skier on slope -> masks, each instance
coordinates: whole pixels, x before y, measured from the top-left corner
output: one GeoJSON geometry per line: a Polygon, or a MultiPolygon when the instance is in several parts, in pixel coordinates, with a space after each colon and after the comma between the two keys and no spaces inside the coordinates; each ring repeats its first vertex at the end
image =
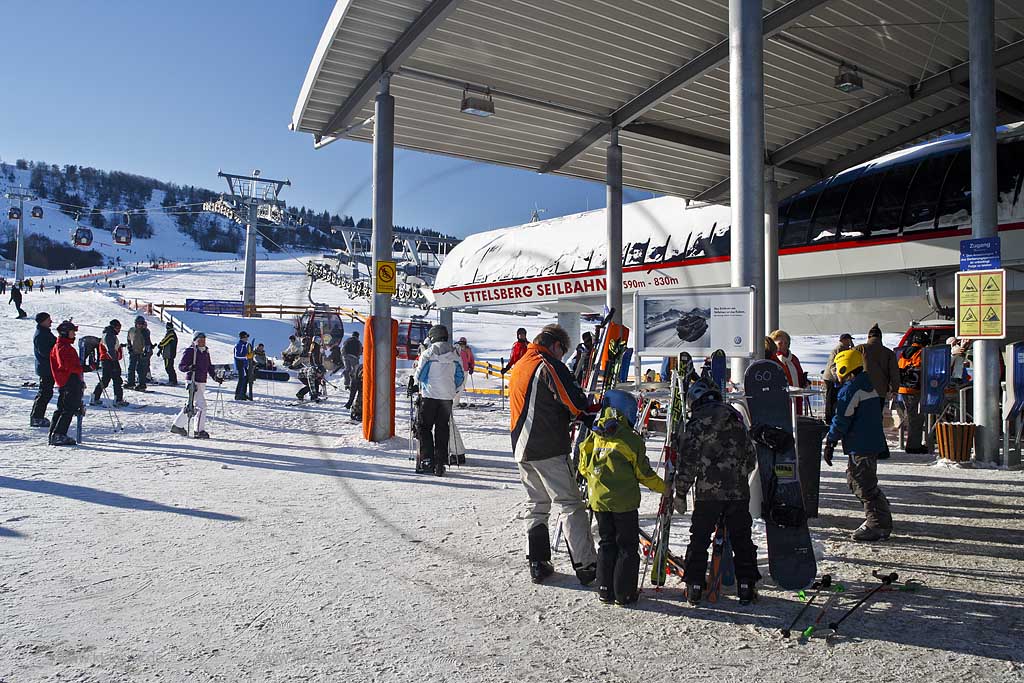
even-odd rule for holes
{"type": "Polygon", "coordinates": [[[690,605],[699,605],[704,590],[708,557],[707,553],[717,523],[722,516],[733,548],[738,598],[745,605],[757,599],[756,584],[761,577],[757,567],[756,547],[751,540],[752,519],[749,511],[750,497],[748,478],[756,463],[756,451],[739,412],[724,402],[718,386],[699,379],[689,389],[686,400],[692,412],[679,450],[679,467],[676,478],[675,508],[677,512],[685,512],[686,493],[692,488],[694,497],[689,543],[685,557],[686,594],[690,605]]]}
{"type": "Polygon", "coordinates": [[[422,402],[419,424],[420,463],[422,472],[428,471],[427,462],[431,465],[435,476],[443,476],[449,460],[450,423],[452,414],[452,403],[465,380],[465,376],[460,359],[450,343],[448,329],[442,325],[434,325],[428,332],[427,339],[428,345],[421,352],[415,366],[415,374],[420,387],[422,402]]]}
{"type": "Polygon", "coordinates": [[[113,319],[104,329],[101,343],[99,347],[99,355],[101,370],[101,377],[93,392],[90,405],[101,405],[100,397],[108,385],[113,381],[114,406],[121,407],[129,405],[123,398],[123,391],[120,362],[123,356],[123,347],[118,340],[118,335],[121,330],[121,324],[117,319],[113,319]]]}
{"type": "Polygon", "coordinates": [[[51,331],[52,320],[47,312],[41,312],[36,315],[37,326],[33,339],[33,343],[36,373],[39,379],[37,395],[34,400],[30,417],[30,427],[49,427],[51,423],[45,416],[45,412],[52,397],[55,383],[49,361],[51,352],[57,340],[51,331]]]}
{"type": "Polygon", "coordinates": [[[71,321],[63,321],[58,327],[58,340],[51,351],[49,360],[52,374],[59,391],[57,406],[50,425],[49,444],[55,446],[75,445],[77,442],[66,434],[72,419],[77,414],[84,414],[83,396],[85,389],[83,372],[78,353],[74,344],[77,328],[71,321]]]}
{"type": "Polygon", "coordinates": [[[643,440],[634,430],[637,413],[637,401],[629,392],[612,390],[606,393],[603,402],[604,408],[580,448],[579,471],[588,481],[589,504],[597,520],[599,537],[597,571],[598,594],[600,602],[624,605],[635,603],[638,598],[639,542],[639,527],[640,483],[659,494],[665,490],[665,482],[651,468],[643,440]]]}
{"type": "Polygon", "coordinates": [[[27,317],[27,313],[22,309],[21,305],[23,298],[22,293],[19,287],[19,283],[13,283],[11,289],[9,303],[13,303],[18,314],[16,318],[21,319],[27,317]]]}
{"type": "Polygon", "coordinates": [[[505,367],[501,370],[502,375],[508,373],[516,363],[519,360],[525,355],[528,347],[527,336],[527,330],[521,327],[517,329],[517,340],[513,345],[510,354],[509,360],[505,367]]]}
{"type": "Polygon", "coordinates": [[[164,366],[168,379],[168,386],[177,386],[177,378],[175,370],[175,360],[178,341],[177,335],[172,322],[168,321],[166,324],[166,332],[164,337],[158,344],[157,355],[163,358],[164,366]]]}
{"type": "MultiPolygon", "coordinates": [[[[206,345],[206,334],[200,331],[195,333],[192,346],[185,349],[179,363],[179,370],[186,373],[186,382],[194,382],[195,389],[192,403],[198,419],[195,438],[204,439],[210,438],[209,433],[205,430],[206,412],[205,386],[211,376],[220,385],[224,381],[212,374],[212,362],[209,351],[206,345]]],[[[188,412],[188,403],[178,413],[170,429],[172,433],[183,436],[188,436],[187,426],[190,419],[188,412]]]]}
{"type": "Polygon", "coordinates": [[[874,388],[869,375],[863,369],[864,359],[859,351],[852,349],[841,353],[835,359],[837,376],[842,383],[837,399],[836,412],[827,435],[823,458],[828,466],[832,466],[832,456],[836,445],[841,441],[848,456],[847,481],[849,488],[863,504],[866,520],[853,534],[852,540],[866,542],[886,540],[890,537],[893,521],[888,500],[879,487],[877,475],[878,455],[888,450],[882,426],[881,400],[874,388]]]}
{"type": "Polygon", "coordinates": [[[532,581],[538,584],[553,573],[548,524],[552,503],[560,506],[574,570],[582,585],[592,584],[597,574],[597,560],[586,503],[581,496],[571,464],[570,421],[578,418],[589,426],[593,419],[587,397],[561,360],[571,343],[565,330],[555,323],[544,327],[514,366],[510,380],[510,411],[513,454],[528,497],[526,519],[529,567],[532,581]]]}
{"type": "Polygon", "coordinates": [[[241,330],[238,341],[234,347],[234,360],[236,372],[238,373],[238,378],[235,390],[234,400],[238,401],[251,400],[248,393],[249,373],[249,366],[251,362],[252,352],[252,347],[248,340],[249,336],[247,332],[241,330]]]}
{"type": "Polygon", "coordinates": [[[310,341],[307,366],[300,370],[299,377],[304,386],[296,394],[296,398],[302,402],[308,392],[313,402],[320,402],[319,388],[324,375],[323,358],[319,337],[312,337],[310,341]]]}

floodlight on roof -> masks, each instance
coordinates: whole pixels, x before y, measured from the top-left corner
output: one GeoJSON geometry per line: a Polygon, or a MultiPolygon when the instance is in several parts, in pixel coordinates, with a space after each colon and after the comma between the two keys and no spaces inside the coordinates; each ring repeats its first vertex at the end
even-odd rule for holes
{"type": "Polygon", "coordinates": [[[464,88],[461,103],[460,112],[479,117],[487,117],[492,116],[495,112],[493,100],[489,92],[481,94],[472,92],[464,88]]]}
{"type": "Polygon", "coordinates": [[[856,67],[843,64],[840,64],[838,73],[835,78],[834,87],[838,90],[844,93],[850,93],[863,89],[863,79],[857,71],[856,67]]]}

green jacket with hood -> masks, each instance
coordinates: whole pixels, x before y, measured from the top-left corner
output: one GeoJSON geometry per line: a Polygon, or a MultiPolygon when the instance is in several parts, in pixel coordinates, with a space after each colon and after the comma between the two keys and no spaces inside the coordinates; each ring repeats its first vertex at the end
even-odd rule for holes
{"type": "Polygon", "coordinates": [[[581,444],[580,450],[579,471],[587,480],[589,487],[589,504],[594,511],[617,512],[626,512],[638,509],[641,498],[639,484],[642,483],[651,490],[661,494],[665,488],[665,482],[654,472],[646,455],[645,445],[641,437],[633,430],[624,416],[614,408],[606,407],[595,422],[596,431],[592,431],[581,444]],[[611,420],[618,420],[618,426],[611,434],[603,435],[596,432],[607,426],[611,420]]]}

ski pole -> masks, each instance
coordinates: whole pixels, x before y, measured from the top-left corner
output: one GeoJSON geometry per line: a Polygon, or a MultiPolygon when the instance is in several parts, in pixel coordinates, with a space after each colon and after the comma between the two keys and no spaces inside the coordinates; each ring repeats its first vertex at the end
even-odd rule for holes
{"type": "Polygon", "coordinates": [[[501,401],[502,411],[506,410],[505,409],[505,359],[500,357],[501,369],[501,401]]]}
{"type": "MultiPolygon", "coordinates": [[[[111,407],[112,403],[106,406],[107,410],[112,422],[112,425],[116,431],[124,432],[124,428],[117,415],[116,407],[111,407]]],[[[105,397],[110,402],[110,397],[105,386],[103,388],[104,399],[105,397]]]]}
{"type": "Polygon", "coordinates": [[[828,612],[831,606],[845,590],[844,584],[836,583],[831,586],[831,594],[819,611],[818,615],[813,623],[804,630],[801,634],[804,638],[810,638],[815,631],[818,625],[828,612]]]}
{"type": "Polygon", "coordinates": [[[824,574],[821,581],[817,581],[812,584],[811,589],[816,591],[808,599],[803,590],[799,592],[800,597],[806,600],[804,604],[787,628],[780,629],[784,638],[789,638],[792,630],[803,615],[811,606],[820,594],[822,590],[829,590],[832,584],[832,577],[828,574],[824,574]]]}
{"type": "Polygon", "coordinates": [[[898,580],[898,574],[895,572],[885,575],[881,575],[878,570],[873,570],[872,574],[875,578],[879,579],[882,583],[870,591],[843,615],[838,621],[829,623],[829,627],[833,633],[837,633],[840,624],[855,612],[858,608],[879,591],[898,580]]]}

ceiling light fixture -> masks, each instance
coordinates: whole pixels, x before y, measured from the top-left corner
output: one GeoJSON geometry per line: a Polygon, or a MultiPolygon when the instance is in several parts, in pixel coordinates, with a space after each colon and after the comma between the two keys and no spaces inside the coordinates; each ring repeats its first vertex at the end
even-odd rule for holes
{"type": "Polygon", "coordinates": [[[835,78],[834,87],[838,90],[844,93],[851,93],[863,89],[863,80],[855,66],[851,66],[844,64],[840,64],[838,73],[835,78]]]}
{"type": "Polygon", "coordinates": [[[463,113],[483,118],[491,116],[495,113],[494,103],[489,91],[482,93],[476,93],[472,92],[468,89],[464,89],[462,97],[460,111],[463,113]]]}

